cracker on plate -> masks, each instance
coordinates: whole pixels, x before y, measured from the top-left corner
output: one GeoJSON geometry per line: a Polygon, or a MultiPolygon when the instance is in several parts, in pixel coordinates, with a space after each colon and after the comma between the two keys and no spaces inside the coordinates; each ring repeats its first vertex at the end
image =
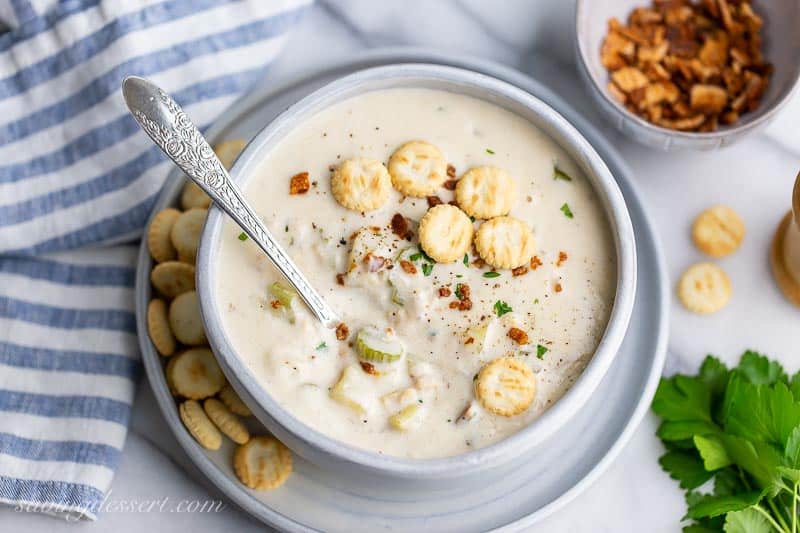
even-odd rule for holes
{"type": "Polygon", "coordinates": [[[194,400],[188,400],[183,402],[179,406],[179,415],[186,428],[199,444],[205,448],[211,450],[216,450],[220,448],[222,441],[222,437],[219,431],[210,420],[198,402],[194,400]]]}
{"type": "Polygon", "coordinates": [[[172,243],[177,251],[178,259],[183,262],[190,263],[194,263],[200,238],[207,214],[207,210],[202,208],[194,208],[182,213],[175,222],[172,227],[170,235],[172,243]]]}
{"type": "Polygon", "coordinates": [[[678,287],[678,294],[681,301],[688,310],[701,314],[709,314],[719,311],[728,303],[732,292],[730,280],[724,270],[716,264],[710,263],[698,263],[688,268],[681,276],[678,287]]]}
{"type": "Polygon", "coordinates": [[[163,300],[156,298],[149,302],[146,315],[148,333],[153,344],[160,355],[165,356],[169,356],[173,354],[176,348],[176,340],[171,330],[169,322],[167,305],[163,300]]]}
{"type": "Polygon", "coordinates": [[[251,438],[247,443],[238,447],[234,455],[234,469],[237,476],[243,484],[252,489],[261,490],[275,489],[282,485],[288,478],[292,471],[292,456],[288,449],[275,438],[268,436],[257,436],[251,438]]]}
{"type": "Polygon", "coordinates": [[[155,261],[159,263],[175,259],[177,256],[177,251],[172,243],[170,235],[172,227],[181,214],[179,210],[172,208],[167,208],[155,214],[147,230],[147,244],[151,255],[155,261]]]}
{"type": "Polygon", "coordinates": [[[169,307],[169,322],[172,332],[181,343],[192,346],[205,344],[207,340],[200,312],[198,296],[196,291],[192,290],[183,293],[177,296],[171,303],[169,307]]]}
{"type": "Polygon", "coordinates": [[[224,376],[211,350],[207,348],[192,348],[173,357],[167,367],[167,377],[172,387],[177,394],[186,398],[198,400],[215,395],[226,383],[224,376]]]}
{"type": "Polygon", "coordinates": [[[215,398],[208,398],[203,402],[203,407],[209,418],[219,430],[237,444],[245,444],[250,438],[250,434],[243,422],[233,413],[219,400],[215,398]]]}
{"type": "Polygon", "coordinates": [[[195,267],[190,264],[177,261],[166,261],[155,266],[152,271],[150,277],[152,285],[161,293],[168,298],[173,298],[184,292],[195,289],[195,267]]]}
{"type": "Polygon", "coordinates": [[[692,237],[695,244],[701,251],[713,257],[724,257],[734,252],[740,246],[745,234],[745,224],[737,212],[727,206],[719,205],[705,210],[695,219],[692,230],[692,237]]]}

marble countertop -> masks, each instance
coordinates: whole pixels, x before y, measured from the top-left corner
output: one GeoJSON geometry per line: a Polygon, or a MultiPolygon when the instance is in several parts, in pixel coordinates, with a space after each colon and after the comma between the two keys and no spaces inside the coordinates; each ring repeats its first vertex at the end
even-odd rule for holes
{"type": "MultiPolygon", "coordinates": [[[[687,313],[677,302],[672,302],[670,348],[666,372],[694,371],[707,352],[733,363],[745,348],[754,348],[781,360],[793,371],[799,366],[790,359],[791,348],[800,345],[799,312],[784,300],[772,281],[766,252],[777,223],[789,208],[790,189],[798,169],[798,153],[780,139],[778,126],[719,152],[663,154],[640,146],[618,136],[593,110],[589,98],[580,85],[572,61],[573,1],[505,0],[490,3],[482,0],[421,0],[382,2],[371,0],[319,0],[293,34],[284,52],[263,83],[268,83],[372,47],[408,45],[469,54],[503,63],[530,74],[555,89],[606,133],[622,153],[636,176],[665,248],[672,283],[688,265],[703,258],[690,243],[689,230],[693,216],[709,205],[722,202],[735,208],[745,219],[749,231],[741,250],[720,262],[732,279],[735,294],[730,305],[715,316],[703,317],[687,313]]],[[[63,531],[115,531],[119,533],[146,531],[264,531],[264,527],[227,501],[209,513],[178,512],[177,502],[222,500],[222,496],[189,463],[159,413],[149,385],[143,379],[138,392],[131,429],[105,510],[96,523],[69,524],[48,517],[1,510],[3,530],[56,533],[63,531]],[[149,512],[121,508],[126,501],[165,500],[160,513],[156,504],[149,512]]],[[[607,531],[678,531],[685,506],[678,486],[661,471],[656,460],[663,450],[654,435],[656,421],[649,414],[615,462],[589,489],[540,524],[542,531],[598,532],[607,531]]],[[[777,121],[785,123],[797,115],[789,109],[777,121]]],[[[800,100],[789,106],[800,112],[800,100]]]]}

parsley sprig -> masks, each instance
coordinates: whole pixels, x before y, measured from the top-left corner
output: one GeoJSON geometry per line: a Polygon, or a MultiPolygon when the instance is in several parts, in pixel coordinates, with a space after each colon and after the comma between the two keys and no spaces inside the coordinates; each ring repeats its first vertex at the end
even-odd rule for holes
{"type": "Polygon", "coordinates": [[[679,375],[661,380],[651,407],[662,420],[657,433],[668,451],[659,459],[662,468],[685,489],[688,509],[685,519],[693,520],[683,531],[714,531],[764,533],[774,531],[792,533],[798,531],[798,512],[800,508],[800,372],[790,378],[779,364],[756,352],[748,351],[743,354],[737,367],[729,369],[717,358],[708,355],[696,376],[679,375]],[[701,490],[701,486],[713,480],[711,491],[701,490]]]}
{"type": "Polygon", "coordinates": [[[494,305],[494,310],[497,316],[500,317],[507,313],[514,311],[507,303],[501,300],[497,300],[494,305]]]}

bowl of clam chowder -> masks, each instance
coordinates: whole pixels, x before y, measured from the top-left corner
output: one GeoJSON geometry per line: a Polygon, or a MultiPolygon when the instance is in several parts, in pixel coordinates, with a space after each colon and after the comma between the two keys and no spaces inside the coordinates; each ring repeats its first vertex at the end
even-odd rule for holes
{"type": "Polygon", "coordinates": [[[520,461],[535,461],[535,449],[576,413],[603,378],[623,340],[632,310],[636,283],[634,233],[622,195],[605,163],[575,128],[541,100],[513,86],[490,77],[451,67],[409,64],[368,69],[337,80],[293,105],[263,130],[244,151],[230,173],[263,220],[312,283],[342,318],[336,329],[327,329],[317,321],[266,257],[219,209],[210,209],[198,256],[198,289],[209,341],[229,381],[267,428],[302,457],[339,473],[436,484],[496,475],[520,461]]]}

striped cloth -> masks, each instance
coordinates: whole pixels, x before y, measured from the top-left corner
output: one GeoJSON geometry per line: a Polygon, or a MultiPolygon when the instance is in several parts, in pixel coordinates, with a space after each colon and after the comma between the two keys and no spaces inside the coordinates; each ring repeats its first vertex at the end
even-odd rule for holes
{"type": "Polygon", "coordinates": [[[258,79],[281,48],[287,31],[303,12],[309,0],[0,0],[0,46],[0,503],[53,514],[94,519],[108,489],[124,443],[137,377],[140,373],[133,304],[135,245],[129,244],[139,237],[170,165],[128,115],[119,91],[122,77],[132,74],[148,77],[170,92],[201,127],[207,125],[258,79]]]}

